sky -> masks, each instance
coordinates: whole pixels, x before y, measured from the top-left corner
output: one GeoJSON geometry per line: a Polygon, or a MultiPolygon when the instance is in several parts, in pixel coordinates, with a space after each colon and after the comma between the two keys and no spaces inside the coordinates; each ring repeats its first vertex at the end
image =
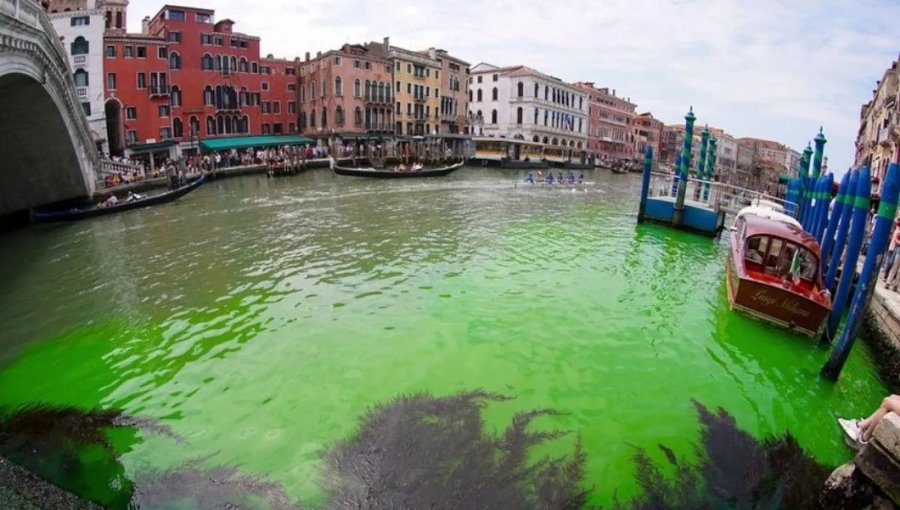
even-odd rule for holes
{"type": "MultiPolygon", "coordinates": [[[[692,105],[699,125],[710,124],[739,137],[748,136],[777,140],[801,152],[822,126],[828,141],[825,150],[830,169],[839,175],[852,164],[861,106],[872,98],[872,91],[900,50],[900,0],[750,0],[601,0],[536,1],[532,0],[381,0],[364,2],[337,0],[180,0],[177,4],[216,9],[216,19],[230,18],[236,22],[234,30],[261,37],[262,54],[291,58],[339,48],[342,44],[380,41],[389,35],[392,45],[415,50],[437,47],[473,64],[484,62],[500,65],[525,64],[569,82],[588,81],[614,90],[667,124],[683,123],[685,114],[692,105]]],[[[139,31],[141,17],[155,14],[164,4],[157,0],[130,0],[128,15],[129,31],[139,31]]]]}

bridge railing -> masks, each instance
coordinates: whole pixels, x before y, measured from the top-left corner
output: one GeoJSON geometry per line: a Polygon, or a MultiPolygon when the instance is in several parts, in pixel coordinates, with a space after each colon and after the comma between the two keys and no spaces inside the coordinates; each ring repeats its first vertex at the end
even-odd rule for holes
{"type": "Polygon", "coordinates": [[[106,159],[101,159],[100,162],[99,174],[98,176],[102,178],[109,174],[137,172],[143,174],[145,169],[140,165],[132,163],[117,161],[106,159]]]}
{"type": "MultiPolygon", "coordinates": [[[[723,211],[730,214],[735,214],[745,207],[759,203],[760,200],[767,201],[782,207],[788,213],[796,208],[797,204],[760,192],[723,183],[692,178],[686,181],[685,203],[703,206],[719,211],[723,211]]],[[[649,197],[663,197],[676,199],[678,188],[678,174],[652,172],[649,193],[649,197]]]]}

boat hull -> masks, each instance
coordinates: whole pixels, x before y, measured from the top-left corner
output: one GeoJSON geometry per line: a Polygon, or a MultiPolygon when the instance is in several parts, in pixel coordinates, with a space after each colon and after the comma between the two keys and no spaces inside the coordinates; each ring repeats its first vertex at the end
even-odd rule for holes
{"type": "Polygon", "coordinates": [[[445,176],[462,167],[462,162],[444,168],[434,169],[425,169],[418,171],[405,172],[389,170],[380,170],[368,168],[356,168],[333,166],[334,173],[339,175],[346,176],[395,179],[406,178],[419,178],[438,177],[445,176]]]}
{"type": "Polygon", "coordinates": [[[48,223],[66,221],[73,221],[107,215],[169,202],[173,201],[185,195],[200,186],[205,180],[205,176],[200,176],[189,184],[165,193],[130,202],[122,202],[113,206],[102,208],[96,207],[88,209],[60,210],[34,210],[31,215],[32,221],[36,223],[48,223]]]}
{"type": "Polygon", "coordinates": [[[831,311],[828,307],[810,300],[785,288],[741,276],[735,268],[734,256],[730,256],[727,262],[727,283],[729,303],[732,309],[768,323],[811,337],[818,335],[825,320],[831,311]]]}

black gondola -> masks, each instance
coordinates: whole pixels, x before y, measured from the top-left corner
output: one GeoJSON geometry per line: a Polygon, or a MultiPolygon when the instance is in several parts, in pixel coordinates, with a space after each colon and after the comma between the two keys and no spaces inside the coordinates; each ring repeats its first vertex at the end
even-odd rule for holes
{"type": "Polygon", "coordinates": [[[63,221],[72,221],[101,216],[173,201],[185,195],[200,186],[205,180],[205,176],[201,176],[186,185],[168,192],[128,202],[121,202],[115,205],[101,208],[95,207],[80,209],[56,210],[34,210],[31,214],[32,221],[36,223],[47,223],[63,221]]]}
{"type": "Polygon", "coordinates": [[[373,167],[344,167],[337,165],[332,159],[331,167],[335,174],[346,176],[368,177],[381,178],[416,178],[435,177],[446,176],[464,165],[462,161],[446,167],[410,171],[388,170],[377,169],[373,167]]]}

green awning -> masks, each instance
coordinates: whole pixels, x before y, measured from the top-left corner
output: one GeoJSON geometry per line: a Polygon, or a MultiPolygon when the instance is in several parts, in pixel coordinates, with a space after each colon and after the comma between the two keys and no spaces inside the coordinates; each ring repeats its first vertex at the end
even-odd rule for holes
{"type": "Polygon", "coordinates": [[[150,143],[138,144],[134,144],[127,147],[127,149],[133,152],[152,152],[158,150],[166,149],[174,145],[174,141],[170,140],[166,140],[166,141],[150,143]]]}
{"type": "Polygon", "coordinates": [[[201,150],[206,151],[217,151],[234,149],[271,147],[289,145],[315,144],[315,141],[307,137],[299,135],[266,135],[262,136],[253,136],[231,137],[212,138],[201,140],[200,145],[201,150]]]}

